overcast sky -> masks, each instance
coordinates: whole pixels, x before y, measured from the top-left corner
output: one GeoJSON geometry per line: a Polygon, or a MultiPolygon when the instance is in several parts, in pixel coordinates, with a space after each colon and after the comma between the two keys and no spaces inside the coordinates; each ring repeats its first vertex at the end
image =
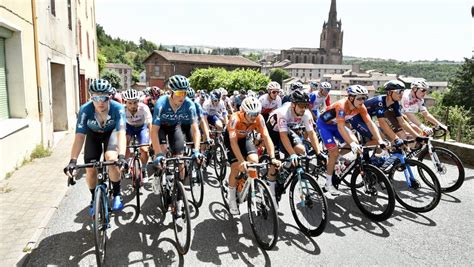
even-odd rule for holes
{"type": "MultiPolygon", "coordinates": [[[[96,19],[110,36],[138,42],[139,36],[158,44],[203,45],[229,47],[264,48],[285,49],[293,47],[318,47],[323,22],[327,20],[331,0],[96,0],[96,19]]],[[[474,24],[471,14],[472,1],[464,0],[337,0],[337,14],[342,23],[344,33],[343,54],[347,56],[389,58],[401,60],[444,59],[461,61],[463,57],[471,57],[474,44],[473,30],[474,24]]]]}

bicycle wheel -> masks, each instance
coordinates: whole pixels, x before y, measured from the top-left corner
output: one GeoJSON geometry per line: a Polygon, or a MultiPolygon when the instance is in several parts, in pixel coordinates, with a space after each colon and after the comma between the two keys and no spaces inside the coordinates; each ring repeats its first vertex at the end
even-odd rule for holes
{"type": "Polygon", "coordinates": [[[157,170],[155,173],[153,180],[153,185],[152,183],[153,191],[154,193],[159,195],[158,202],[158,206],[161,210],[164,215],[168,210],[169,205],[169,201],[168,201],[170,193],[168,187],[165,182],[166,180],[166,170],[157,170]]]}
{"type": "Polygon", "coordinates": [[[192,163],[191,170],[195,171],[191,171],[190,178],[191,195],[194,203],[197,207],[201,207],[201,206],[203,202],[204,186],[203,177],[203,170],[199,166],[194,163],[192,163]]]}
{"type": "Polygon", "coordinates": [[[363,173],[361,176],[359,167],[354,168],[351,179],[351,193],[356,204],[362,213],[370,219],[374,221],[383,221],[389,218],[393,213],[395,205],[395,194],[390,182],[382,171],[373,165],[363,165],[363,173]]]}
{"type": "Polygon", "coordinates": [[[95,190],[94,209],[94,219],[93,226],[94,232],[95,248],[97,265],[101,266],[104,264],[106,252],[106,243],[108,238],[106,233],[108,226],[108,220],[109,212],[108,214],[107,196],[105,195],[103,190],[99,188],[95,190]]]}
{"type": "Polygon", "coordinates": [[[301,231],[313,237],[321,234],[325,229],[328,219],[328,210],[327,201],[321,189],[314,178],[306,173],[302,173],[300,182],[295,176],[291,183],[289,191],[289,198],[291,210],[294,218],[301,231]]]}
{"type": "Polygon", "coordinates": [[[424,163],[429,166],[433,166],[433,170],[438,176],[442,192],[453,192],[461,187],[465,179],[465,170],[463,164],[457,155],[451,151],[445,148],[439,147],[433,147],[433,154],[434,162],[429,154],[426,146],[418,156],[418,160],[424,163]]]}
{"type": "Polygon", "coordinates": [[[223,180],[226,174],[227,170],[227,166],[226,164],[227,160],[226,151],[222,143],[218,143],[220,144],[216,144],[215,153],[213,156],[214,162],[214,168],[216,176],[220,182],[223,180]]]}
{"type": "Polygon", "coordinates": [[[229,188],[229,184],[228,179],[225,179],[225,178],[221,181],[220,182],[220,187],[221,195],[225,209],[226,208],[228,212],[229,210],[228,200],[229,188]]]}
{"type": "Polygon", "coordinates": [[[428,212],[435,208],[439,202],[441,197],[441,190],[439,182],[434,173],[430,168],[420,161],[412,159],[406,159],[406,164],[398,163],[390,170],[389,177],[393,187],[397,201],[404,207],[409,210],[415,212],[428,212]],[[407,177],[410,177],[411,185],[408,184],[407,177]]]}
{"type": "Polygon", "coordinates": [[[254,179],[254,189],[250,188],[247,198],[249,218],[251,227],[257,242],[263,250],[269,250],[274,247],[278,239],[278,219],[274,201],[268,187],[262,180],[254,179]]]}
{"type": "Polygon", "coordinates": [[[140,193],[141,181],[142,181],[141,177],[142,173],[141,172],[140,163],[138,159],[134,159],[133,166],[133,177],[132,182],[133,180],[133,185],[135,192],[136,196],[137,208],[137,212],[140,213],[140,193]]]}
{"type": "Polygon", "coordinates": [[[176,185],[175,192],[173,198],[173,211],[172,213],[174,229],[175,236],[179,253],[183,255],[187,253],[189,249],[191,241],[191,228],[190,213],[189,209],[188,202],[183,184],[178,180],[175,185],[176,185]],[[177,201],[183,201],[181,210],[178,210],[177,201]]]}

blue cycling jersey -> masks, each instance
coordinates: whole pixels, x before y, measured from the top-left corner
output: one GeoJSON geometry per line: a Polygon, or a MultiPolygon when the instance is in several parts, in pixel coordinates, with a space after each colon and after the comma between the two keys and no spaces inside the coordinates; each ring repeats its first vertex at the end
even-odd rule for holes
{"type": "Polygon", "coordinates": [[[203,115],[203,110],[201,106],[198,102],[194,102],[195,106],[198,119],[200,119],[203,115]]]}
{"type": "Polygon", "coordinates": [[[197,122],[197,118],[196,107],[192,101],[188,98],[185,99],[183,103],[176,112],[172,108],[169,102],[169,96],[167,97],[160,97],[156,103],[154,108],[153,119],[153,124],[158,126],[163,125],[168,125],[170,126],[180,124],[184,124],[188,125],[194,123],[192,122],[197,122]]]}
{"type": "Polygon", "coordinates": [[[115,130],[125,130],[126,126],[126,119],[125,110],[123,105],[115,101],[109,101],[109,109],[108,116],[102,127],[97,119],[94,105],[92,101],[90,101],[81,106],[76,126],[76,133],[86,134],[88,130],[99,133],[109,132],[115,130]]]}
{"type": "Polygon", "coordinates": [[[368,113],[371,117],[376,115],[378,119],[379,118],[385,117],[384,113],[387,111],[394,111],[396,117],[401,117],[401,109],[398,101],[394,101],[394,103],[387,107],[386,104],[386,96],[384,95],[380,95],[371,98],[365,101],[364,104],[366,106],[368,113]]]}

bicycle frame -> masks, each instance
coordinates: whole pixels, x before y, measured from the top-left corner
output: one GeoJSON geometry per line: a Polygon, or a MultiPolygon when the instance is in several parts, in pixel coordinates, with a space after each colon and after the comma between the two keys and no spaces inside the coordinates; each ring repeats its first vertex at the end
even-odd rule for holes
{"type": "Polygon", "coordinates": [[[391,153],[391,156],[393,156],[397,157],[404,166],[405,167],[404,170],[405,179],[407,183],[410,188],[412,187],[412,182],[414,179],[414,175],[412,171],[410,166],[406,164],[405,158],[406,160],[406,154],[403,150],[399,149],[400,150],[391,153]]]}

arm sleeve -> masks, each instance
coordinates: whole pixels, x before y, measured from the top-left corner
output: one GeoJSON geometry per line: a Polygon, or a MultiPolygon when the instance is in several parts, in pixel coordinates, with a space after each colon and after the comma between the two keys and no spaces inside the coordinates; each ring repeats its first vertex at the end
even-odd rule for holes
{"type": "Polygon", "coordinates": [[[87,123],[87,119],[86,106],[84,105],[80,107],[79,114],[76,125],[76,133],[79,133],[86,134],[88,129],[87,123]]]}
{"type": "Polygon", "coordinates": [[[152,120],[152,124],[155,125],[160,126],[161,122],[160,119],[162,106],[158,104],[160,103],[157,101],[155,105],[152,120]]]}

